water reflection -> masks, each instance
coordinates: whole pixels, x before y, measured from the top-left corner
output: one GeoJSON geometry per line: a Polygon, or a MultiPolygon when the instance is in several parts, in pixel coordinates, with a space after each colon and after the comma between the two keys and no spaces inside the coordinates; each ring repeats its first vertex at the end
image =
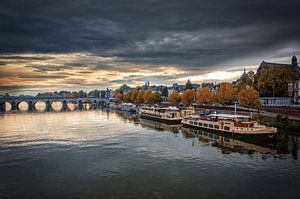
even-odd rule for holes
{"type": "Polygon", "coordinates": [[[179,125],[170,125],[143,119],[139,119],[138,115],[129,114],[124,112],[113,112],[104,109],[99,110],[64,112],[22,113],[2,114],[0,120],[0,197],[7,198],[66,198],[70,197],[91,198],[237,198],[246,195],[250,198],[296,198],[298,191],[299,175],[300,169],[297,161],[299,148],[299,138],[284,134],[280,135],[274,145],[270,145],[253,140],[249,142],[230,137],[183,127],[179,125]],[[280,190],[280,196],[273,190],[280,190]]]}
{"type": "Polygon", "coordinates": [[[67,105],[69,110],[72,111],[76,110],[78,108],[78,104],[75,102],[68,102],[67,105]]]}

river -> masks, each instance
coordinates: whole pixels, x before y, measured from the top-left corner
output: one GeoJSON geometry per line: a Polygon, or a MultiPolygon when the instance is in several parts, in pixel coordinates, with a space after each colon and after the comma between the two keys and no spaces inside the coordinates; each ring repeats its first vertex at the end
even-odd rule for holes
{"type": "Polygon", "coordinates": [[[299,186],[300,182],[299,148],[300,138],[280,134],[280,139],[275,143],[258,143],[254,141],[236,140],[203,131],[185,128],[177,125],[172,126],[146,120],[141,120],[136,116],[123,113],[110,112],[106,110],[91,110],[87,111],[53,112],[31,112],[8,113],[0,115],[0,198],[170,198],[297,198],[300,194],[299,186]]]}

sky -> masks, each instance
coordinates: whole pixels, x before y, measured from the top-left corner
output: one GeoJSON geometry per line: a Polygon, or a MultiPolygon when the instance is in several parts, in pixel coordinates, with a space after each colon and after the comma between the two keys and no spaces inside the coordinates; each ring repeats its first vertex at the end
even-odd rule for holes
{"type": "Polygon", "coordinates": [[[32,94],[43,91],[66,90],[86,90],[116,88],[123,84],[134,86],[141,85],[148,80],[153,85],[171,85],[176,82],[184,83],[189,79],[194,83],[231,81],[237,79],[242,73],[244,69],[255,71],[262,61],[290,63],[293,55],[300,57],[300,0],[253,0],[249,1],[231,0],[83,0],[1,0],[0,5],[0,94],[8,92],[12,94],[32,94]]]}

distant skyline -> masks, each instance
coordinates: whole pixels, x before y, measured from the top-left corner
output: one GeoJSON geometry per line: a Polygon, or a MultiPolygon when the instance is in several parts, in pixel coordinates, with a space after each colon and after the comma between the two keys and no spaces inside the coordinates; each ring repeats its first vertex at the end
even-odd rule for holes
{"type": "Polygon", "coordinates": [[[237,79],[243,72],[244,68],[255,71],[262,61],[285,63],[291,63],[292,55],[300,56],[300,28],[299,24],[300,12],[300,2],[295,0],[264,1],[256,0],[250,1],[230,0],[226,1],[206,0],[163,0],[87,0],[83,1],[75,0],[2,0],[0,9],[0,93],[12,92],[16,93],[33,94],[43,91],[68,90],[87,90],[111,88],[116,88],[124,83],[133,86],[142,85],[146,81],[158,85],[171,85],[175,83],[185,83],[188,78],[194,83],[231,81],[237,79]]]}

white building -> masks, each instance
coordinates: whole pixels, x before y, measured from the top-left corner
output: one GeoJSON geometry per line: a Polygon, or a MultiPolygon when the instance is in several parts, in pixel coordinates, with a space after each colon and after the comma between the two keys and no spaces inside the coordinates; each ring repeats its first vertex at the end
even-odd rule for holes
{"type": "Polygon", "coordinates": [[[294,101],[293,99],[294,103],[300,103],[300,80],[297,80],[294,84],[294,88],[293,92],[294,90],[294,96],[293,94],[294,99],[294,101]]]}

